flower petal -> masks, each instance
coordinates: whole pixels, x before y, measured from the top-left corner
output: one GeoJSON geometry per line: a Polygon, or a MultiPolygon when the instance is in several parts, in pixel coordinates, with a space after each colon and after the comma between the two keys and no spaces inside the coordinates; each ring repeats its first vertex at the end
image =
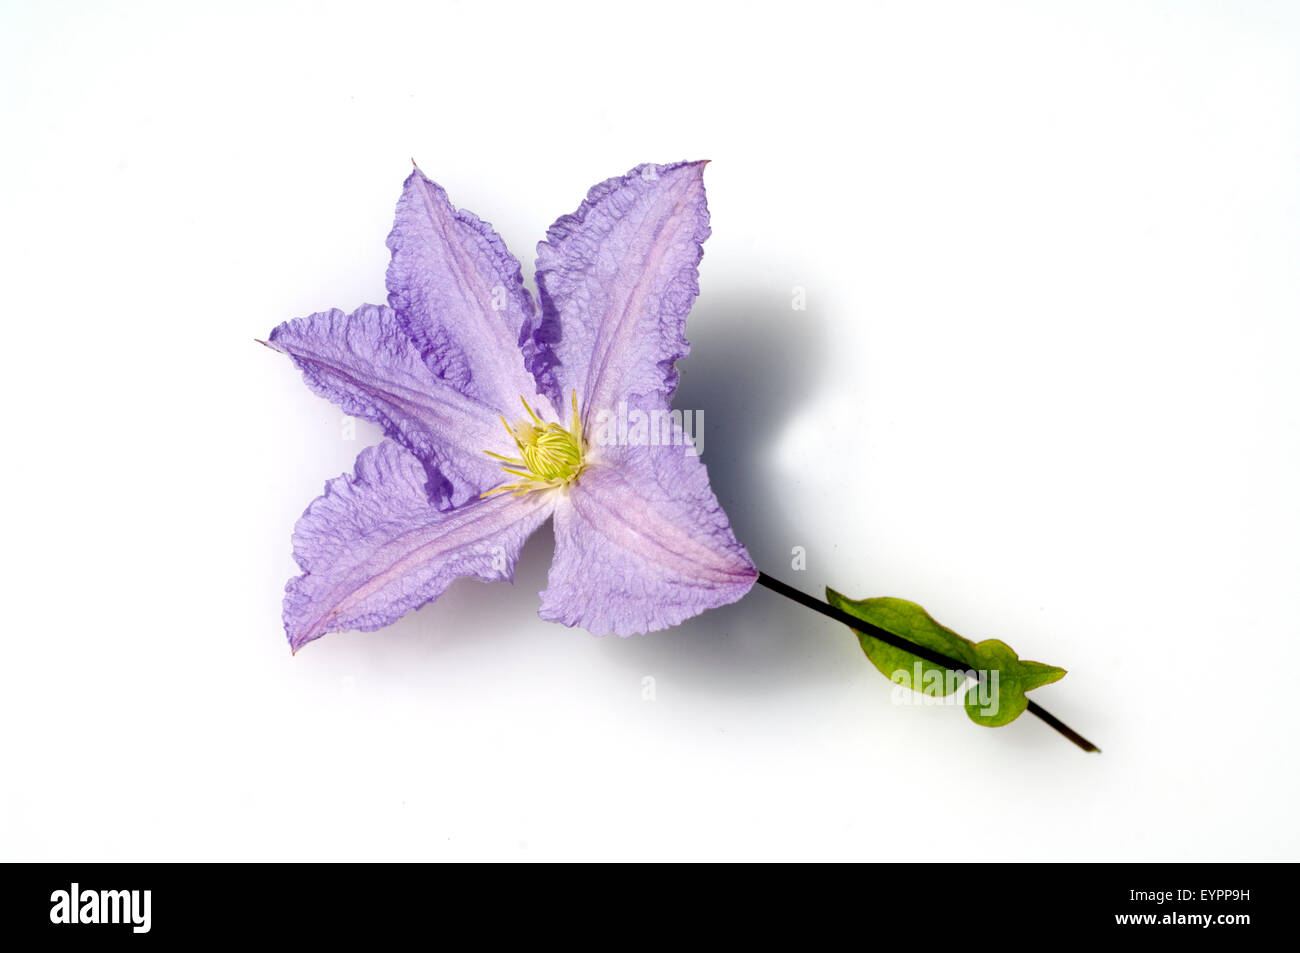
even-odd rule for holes
{"type": "Polygon", "coordinates": [[[440,595],[456,577],[471,575],[485,581],[510,580],[523,542],[549,516],[554,502],[547,494],[497,495],[445,512],[431,506],[424,491],[424,472],[418,460],[390,440],[361,452],[352,475],[343,475],[326,484],[325,493],[311,504],[294,529],[294,555],[305,574],[288,581],[284,603],[284,624],[293,651],[330,631],[379,629],[440,595]]]}
{"type": "Polygon", "coordinates": [[[465,395],[431,373],[387,306],[365,305],[350,315],[334,310],[286,322],[271,332],[269,344],[292,358],[312,390],[338,404],[346,413],[381,424],[386,434],[400,443],[425,463],[430,497],[441,506],[459,505],[502,481],[500,470],[482,451],[513,452],[513,447],[492,410],[465,395]]]}
{"type": "Polygon", "coordinates": [[[537,386],[526,369],[519,342],[532,335],[533,301],[523,284],[520,266],[491,226],[471,213],[452,206],[444,190],[416,168],[406,180],[387,245],[393,254],[387,271],[388,301],[432,372],[466,394],[493,408],[497,413],[517,414],[520,396],[533,397],[537,386]]]}
{"type": "Polygon", "coordinates": [[[622,448],[588,467],[571,487],[566,502],[558,503],[555,513],[556,550],[539,614],[544,620],[583,626],[599,636],[612,631],[622,636],[670,627],[707,609],[738,601],[752,586],[758,574],[744,547],[735,539],[725,515],[710,488],[704,464],[680,446],[622,448]]]}
{"type": "Polygon", "coordinates": [[[662,394],[665,407],[678,382],[673,362],[689,353],[684,334],[685,319],[698,292],[697,269],[710,228],[702,176],[704,161],[671,165],[645,165],[593,187],[577,211],[556,221],[538,247],[537,278],[543,313],[532,344],[543,353],[532,361],[542,389],[554,399],[576,387],[582,404],[584,426],[602,409],[613,411],[619,401],[634,395],[662,394]]]}

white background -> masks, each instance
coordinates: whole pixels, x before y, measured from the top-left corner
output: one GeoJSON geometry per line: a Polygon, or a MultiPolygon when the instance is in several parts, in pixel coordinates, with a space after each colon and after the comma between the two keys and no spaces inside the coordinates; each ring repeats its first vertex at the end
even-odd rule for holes
{"type": "Polygon", "coordinates": [[[1296,673],[1300,552],[1298,400],[1300,17],[1285,3],[447,4],[5,4],[0,15],[0,266],[4,340],[4,624],[0,633],[0,857],[7,859],[426,858],[1299,859],[1296,673]],[[291,658],[278,617],[296,516],[377,432],[343,440],[339,411],[308,392],[286,360],[252,342],[287,317],[384,299],[385,235],[410,158],[499,230],[531,275],[535,241],[595,183],[643,162],[705,157],[713,220],[677,406],[703,410],[713,486],[760,566],[808,590],[911,597],[969,637],[995,637],[1071,673],[1034,697],[1105,749],[1087,757],[1030,716],[1000,730],[977,728],[958,709],[898,707],[848,631],[762,590],[672,631],[619,641],[540,622],[534,614],[552,550],[549,528],[527,545],[514,587],[466,581],[385,632],[329,636],[291,658]],[[794,545],[807,547],[807,571],[790,570],[794,545]]]}

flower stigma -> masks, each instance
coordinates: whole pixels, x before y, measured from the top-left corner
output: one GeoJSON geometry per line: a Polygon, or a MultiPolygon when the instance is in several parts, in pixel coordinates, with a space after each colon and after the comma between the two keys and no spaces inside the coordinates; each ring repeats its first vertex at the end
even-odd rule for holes
{"type": "Polygon", "coordinates": [[[584,468],[584,443],[581,434],[575,388],[572,394],[572,425],[567,429],[558,422],[544,423],[524,397],[519,398],[530,418],[518,421],[513,427],[503,416],[499,416],[519,451],[518,457],[510,457],[490,451],[482,452],[502,462],[501,470],[519,479],[480,494],[480,498],[503,492],[510,492],[516,496],[539,490],[564,487],[576,480],[584,468]]]}

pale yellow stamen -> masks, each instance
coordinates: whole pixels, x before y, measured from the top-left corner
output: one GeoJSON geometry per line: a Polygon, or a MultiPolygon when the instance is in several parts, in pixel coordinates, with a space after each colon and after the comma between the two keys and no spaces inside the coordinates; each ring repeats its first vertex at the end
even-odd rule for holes
{"type": "Polygon", "coordinates": [[[505,491],[520,495],[537,490],[563,487],[577,479],[584,467],[585,446],[581,433],[575,389],[572,394],[572,425],[567,429],[558,422],[545,423],[522,395],[521,401],[531,420],[521,420],[513,426],[501,415],[500,419],[520,452],[515,459],[489,450],[483,453],[502,462],[502,471],[520,479],[516,482],[502,485],[483,493],[481,498],[505,491]]]}

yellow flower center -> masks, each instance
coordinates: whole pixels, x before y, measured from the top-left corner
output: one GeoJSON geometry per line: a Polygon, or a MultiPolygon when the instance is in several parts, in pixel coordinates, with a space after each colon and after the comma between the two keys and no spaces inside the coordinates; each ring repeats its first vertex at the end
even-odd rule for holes
{"type": "Polygon", "coordinates": [[[562,487],[576,480],[584,468],[584,444],[581,434],[575,389],[572,396],[573,417],[571,426],[567,430],[560,422],[544,423],[524,397],[519,398],[530,418],[520,420],[513,426],[501,417],[502,422],[519,451],[518,457],[510,457],[490,451],[483,452],[502,462],[502,471],[519,479],[482,493],[481,498],[502,492],[512,492],[515,496],[542,489],[562,487]]]}

